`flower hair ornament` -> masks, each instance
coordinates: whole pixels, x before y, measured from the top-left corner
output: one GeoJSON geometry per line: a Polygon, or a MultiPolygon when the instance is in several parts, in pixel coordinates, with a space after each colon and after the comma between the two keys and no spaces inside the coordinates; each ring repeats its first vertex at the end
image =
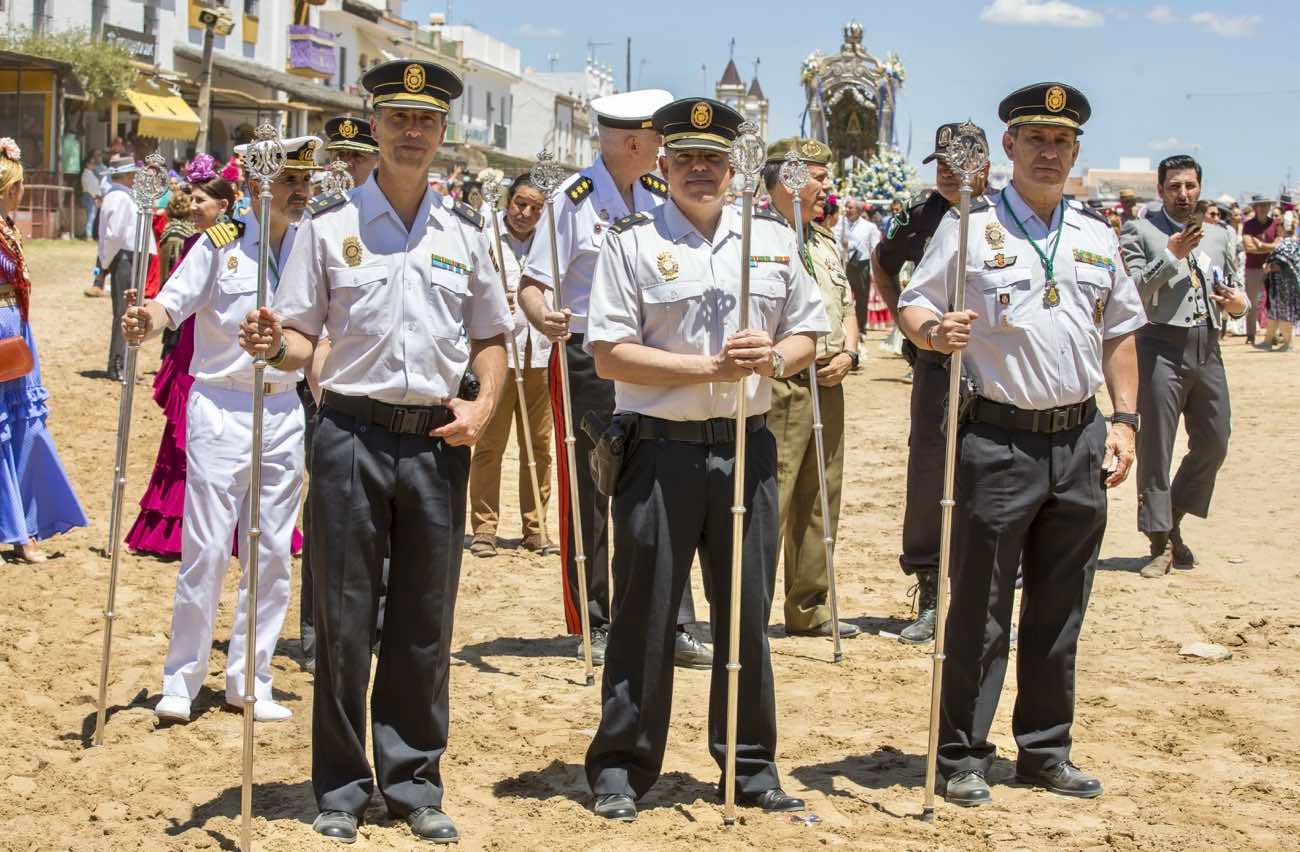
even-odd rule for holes
{"type": "Polygon", "coordinates": [[[13,160],[17,162],[21,162],[21,151],[16,141],[10,137],[2,137],[0,140],[0,156],[13,160]]]}
{"type": "Polygon", "coordinates": [[[221,177],[232,182],[239,182],[241,178],[241,170],[238,161],[236,157],[232,157],[220,173],[221,177]]]}
{"type": "Polygon", "coordinates": [[[185,175],[187,180],[190,184],[205,182],[216,178],[217,174],[214,169],[216,161],[210,154],[200,153],[195,156],[187,167],[185,175]]]}

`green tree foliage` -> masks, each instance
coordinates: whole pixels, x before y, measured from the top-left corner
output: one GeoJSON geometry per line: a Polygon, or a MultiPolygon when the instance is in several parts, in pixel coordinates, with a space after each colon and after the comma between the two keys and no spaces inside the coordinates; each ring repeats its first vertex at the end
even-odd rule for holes
{"type": "Polygon", "coordinates": [[[89,29],[80,28],[48,33],[40,33],[20,28],[0,32],[0,49],[62,61],[70,64],[91,102],[98,107],[123,98],[125,93],[134,83],[137,73],[130,53],[122,46],[95,39],[89,29]]]}

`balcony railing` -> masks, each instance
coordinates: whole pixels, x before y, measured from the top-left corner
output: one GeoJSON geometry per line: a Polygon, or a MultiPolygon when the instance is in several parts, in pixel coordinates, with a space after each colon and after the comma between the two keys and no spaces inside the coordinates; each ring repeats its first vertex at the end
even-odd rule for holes
{"type": "Polygon", "coordinates": [[[337,49],[335,45],[335,38],[332,33],[306,25],[289,25],[289,56],[286,70],[296,75],[324,80],[333,77],[337,69],[337,49]]]}

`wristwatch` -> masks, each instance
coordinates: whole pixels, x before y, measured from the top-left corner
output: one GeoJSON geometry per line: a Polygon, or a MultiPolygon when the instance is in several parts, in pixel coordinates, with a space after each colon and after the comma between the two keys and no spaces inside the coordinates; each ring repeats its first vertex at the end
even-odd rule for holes
{"type": "Polygon", "coordinates": [[[282,335],[280,345],[275,354],[266,360],[266,365],[277,369],[283,362],[287,354],[287,341],[282,335]]]}
{"type": "Polygon", "coordinates": [[[1110,420],[1114,425],[1116,423],[1130,426],[1136,434],[1140,430],[1140,419],[1138,413],[1128,412],[1117,412],[1112,413],[1110,420]]]}
{"type": "Polygon", "coordinates": [[[844,354],[848,355],[851,360],[851,369],[856,370],[859,368],[860,360],[859,352],[845,350],[844,354]]]}
{"type": "Polygon", "coordinates": [[[771,355],[772,377],[778,379],[783,379],[785,376],[785,363],[781,354],[773,348],[771,355]]]}

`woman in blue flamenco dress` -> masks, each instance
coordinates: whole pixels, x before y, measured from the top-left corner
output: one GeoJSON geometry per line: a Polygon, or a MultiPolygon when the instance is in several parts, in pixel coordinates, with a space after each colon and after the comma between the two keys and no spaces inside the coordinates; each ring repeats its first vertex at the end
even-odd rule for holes
{"type": "Polygon", "coordinates": [[[28,319],[31,283],[20,236],[12,218],[24,190],[20,149],[11,137],[0,138],[0,339],[21,338],[31,352],[34,366],[26,375],[0,383],[0,541],[13,547],[13,560],[32,564],[47,559],[37,542],[88,523],[86,515],[61,464],[53,439],[46,427],[48,393],[41,382],[39,359],[28,319]]]}

